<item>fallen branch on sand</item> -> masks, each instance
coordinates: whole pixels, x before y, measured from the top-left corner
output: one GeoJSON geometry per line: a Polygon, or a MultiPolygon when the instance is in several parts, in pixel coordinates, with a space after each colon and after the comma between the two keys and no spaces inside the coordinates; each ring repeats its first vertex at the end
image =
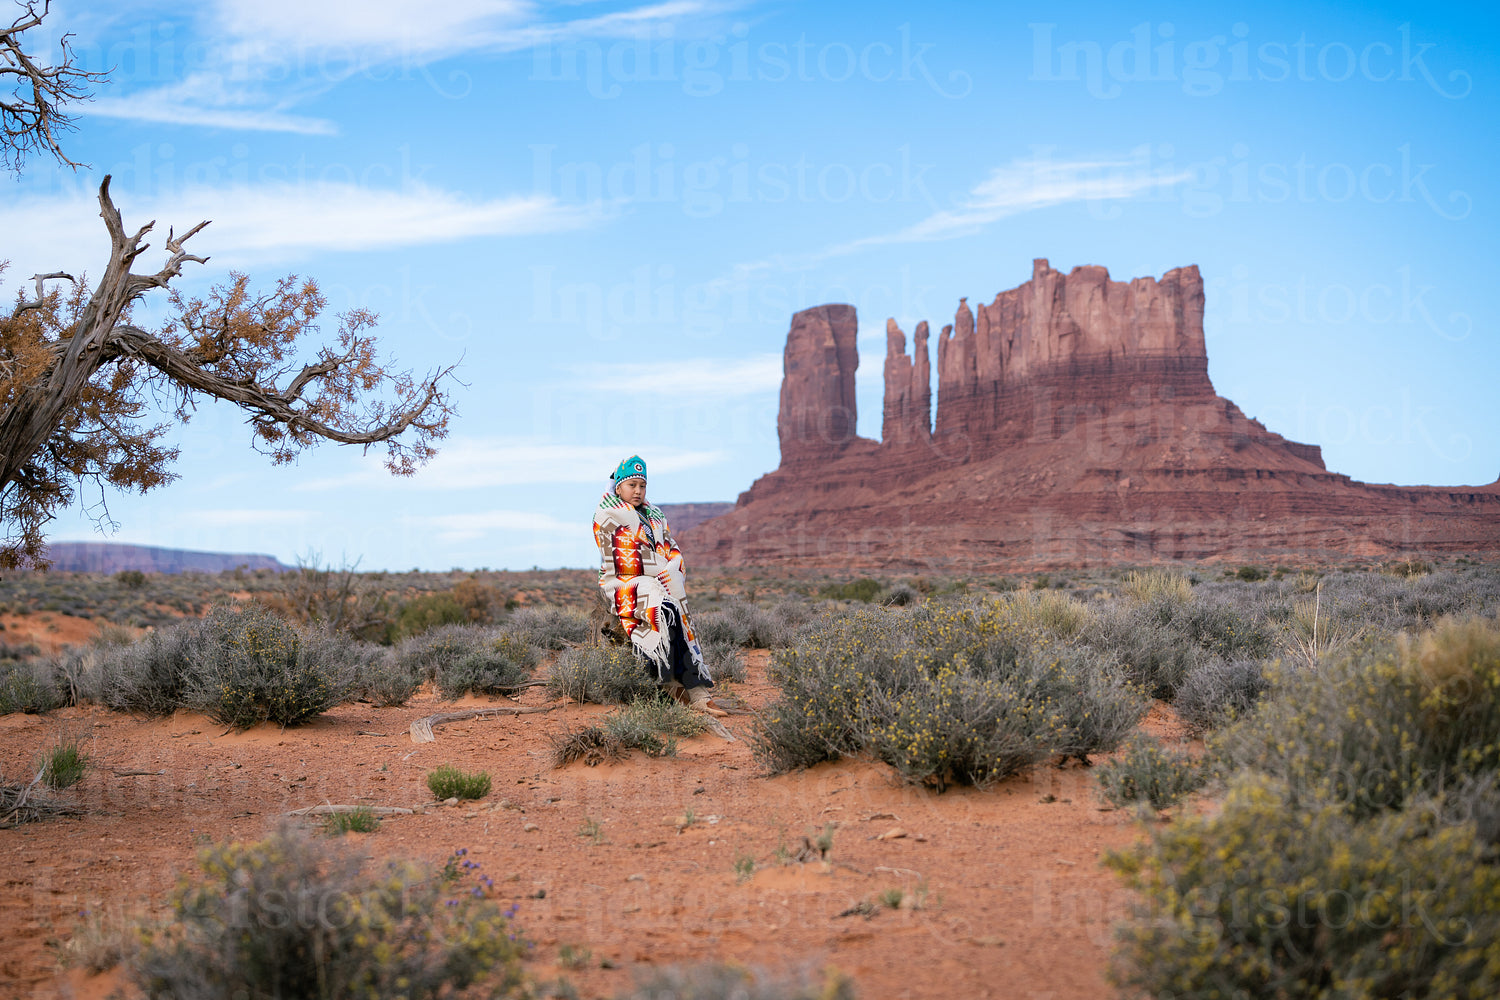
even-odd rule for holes
{"type": "Polygon", "coordinates": [[[718,719],[709,716],[705,718],[708,729],[716,735],[725,740],[733,742],[738,740],[718,719]]]}
{"type": "Polygon", "coordinates": [[[493,716],[515,715],[548,712],[559,706],[561,702],[540,706],[498,707],[451,713],[439,713],[413,721],[410,725],[410,734],[413,743],[435,742],[432,726],[451,722],[493,716]]]}
{"type": "Polygon", "coordinates": [[[0,784],[0,829],[14,828],[26,823],[39,821],[47,816],[80,814],[84,811],[78,807],[57,802],[38,790],[43,778],[43,772],[39,771],[34,779],[27,785],[0,784]]]}
{"type": "Polygon", "coordinates": [[[413,814],[414,810],[410,808],[386,806],[362,806],[343,804],[329,804],[325,803],[289,811],[284,815],[291,816],[304,816],[352,813],[357,811],[364,810],[376,815],[408,815],[413,814]]]}

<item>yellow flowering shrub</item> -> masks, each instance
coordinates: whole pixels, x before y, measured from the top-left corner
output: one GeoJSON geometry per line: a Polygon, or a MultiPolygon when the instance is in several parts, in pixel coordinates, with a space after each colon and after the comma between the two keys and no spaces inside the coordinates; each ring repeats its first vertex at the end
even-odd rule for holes
{"type": "Polygon", "coordinates": [[[1251,767],[1285,781],[1294,800],[1303,796],[1342,802],[1358,817],[1383,809],[1396,808],[1420,791],[1435,791],[1461,775],[1491,773],[1500,768],[1500,627],[1488,619],[1446,621],[1419,637],[1367,643],[1342,657],[1323,662],[1316,671],[1286,666],[1272,672],[1272,694],[1257,711],[1221,732],[1214,743],[1215,752],[1228,768],[1251,767]]]}
{"type": "MultiPolygon", "coordinates": [[[[1451,810],[1452,800],[1424,798],[1361,822],[1342,803],[1291,798],[1285,784],[1249,772],[1236,779],[1218,815],[1181,817],[1148,844],[1107,860],[1144,899],[1134,919],[1117,928],[1121,944],[1113,974],[1119,984],[1144,995],[1196,1000],[1243,997],[1318,998],[1442,997],[1481,1000],[1500,995],[1500,865],[1465,810],[1451,810]]],[[[1485,792],[1495,806],[1493,782],[1485,792]]]]}
{"type": "Polygon", "coordinates": [[[1122,929],[1118,981],[1145,994],[1180,997],[1377,998],[1381,997],[1486,998],[1500,995],[1500,629],[1493,620],[1444,621],[1424,634],[1365,644],[1314,669],[1281,669],[1255,712],[1221,731],[1210,750],[1229,778],[1229,794],[1219,814],[1180,817],[1152,842],[1109,861],[1143,897],[1143,911],[1122,929]]]}

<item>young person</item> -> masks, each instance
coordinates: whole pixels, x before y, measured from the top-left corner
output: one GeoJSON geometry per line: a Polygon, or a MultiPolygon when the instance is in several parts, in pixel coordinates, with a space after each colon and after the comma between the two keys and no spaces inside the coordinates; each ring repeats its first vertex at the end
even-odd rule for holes
{"type": "Polygon", "coordinates": [[[682,557],[660,509],[646,502],[647,466],[639,455],[624,459],[611,475],[611,488],[604,494],[594,514],[593,529],[601,560],[599,583],[607,601],[629,635],[631,643],[656,678],[671,695],[696,710],[721,717],[728,714],[712,703],[710,691],[715,685],[706,667],[685,606],[686,591],[682,557]]]}

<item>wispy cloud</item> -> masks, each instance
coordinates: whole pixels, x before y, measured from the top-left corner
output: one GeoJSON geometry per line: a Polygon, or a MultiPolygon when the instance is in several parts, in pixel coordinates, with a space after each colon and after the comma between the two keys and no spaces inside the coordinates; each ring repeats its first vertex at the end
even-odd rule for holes
{"type": "Polygon", "coordinates": [[[1093,203],[1131,199],[1184,182],[1192,176],[1188,171],[1165,173],[1152,169],[1148,159],[1139,155],[1055,161],[1043,150],[995,169],[957,201],[955,207],[935,212],[915,223],[896,231],[857,238],[805,253],[779,254],[734,266],[731,273],[709,283],[712,290],[726,291],[769,273],[807,269],[825,261],[881,246],[946,240],[972,235],[999,221],[1022,213],[1073,203],[1093,203]]]}
{"type": "Polygon", "coordinates": [[[670,24],[675,32],[737,6],[732,0],[669,0],[576,17],[577,3],[539,3],[528,0],[446,0],[441,4],[414,4],[406,0],[217,0],[198,15],[192,27],[203,43],[186,50],[201,53],[201,64],[182,67],[182,80],[98,100],[79,109],[82,114],[173,124],[313,135],[336,133],[336,122],[292,113],[290,108],[361,74],[384,80],[394,71],[426,79],[440,97],[462,96],[473,82],[462,69],[440,79],[427,68],[436,61],[467,53],[508,53],[539,45],[591,38],[626,38],[670,24]]]}
{"type": "MultiPolygon", "coordinates": [[[[307,481],[292,488],[297,491],[319,491],[354,488],[380,488],[394,490],[441,490],[490,489],[534,484],[605,483],[610,472],[627,453],[615,446],[589,446],[494,438],[464,438],[447,441],[433,461],[408,480],[391,476],[373,456],[352,473],[307,481]]],[[[652,472],[671,473],[712,465],[729,457],[722,451],[688,451],[651,447],[647,441],[641,454],[648,454],[652,472]]]]}
{"type": "Polygon", "coordinates": [[[1041,156],[1015,160],[1007,166],[996,168],[953,209],[936,212],[915,224],[892,233],[866,237],[833,246],[824,251],[827,256],[837,256],[878,245],[937,241],[971,235],[996,222],[1021,213],[1071,203],[1100,202],[1129,199],[1188,180],[1192,175],[1187,171],[1162,175],[1137,158],[1058,161],[1041,156]]]}
{"type": "Polygon", "coordinates": [[[538,3],[527,0],[450,0],[440,5],[415,5],[406,0],[323,0],[312,6],[301,0],[219,0],[214,12],[218,28],[227,37],[255,41],[270,50],[303,49],[341,49],[357,58],[432,59],[467,51],[521,49],[540,42],[589,37],[623,37],[637,32],[642,26],[710,15],[732,8],[734,3],[682,0],[636,5],[583,17],[552,17],[552,11],[577,11],[579,3],[538,3]]]}
{"type": "Polygon", "coordinates": [[[162,91],[149,91],[126,97],[99,99],[85,106],[81,113],[93,116],[147,122],[209,127],[246,131],[263,131],[310,135],[332,135],[338,132],[337,126],[331,121],[269,110],[206,107],[186,102],[162,91]]]}
{"type": "MultiPolygon", "coordinates": [[[[128,227],[156,218],[160,232],[149,241],[160,248],[169,224],[181,231],[207,218],[212,224],[194,239],[191,250],[212,257],[216,265],[235,266],[296,260],[321,251],[360,251],[441,243],[470,238],[522,236],[576,230],[608,216],[599,206],[567,206],[548,196],[514,196],[480,201],[421,184],[397,190],[322,182],[189,188],[166,196],[144,199],[116,195],[128,227]]],[[[95,200],[80,193],[26,199],[0,207],[0,232],[32,234],[21,253],[12,253],[16,266],[9,275],[23,277],[35,270],[74,269],[101,256],[108,246],[95,200]]]]}
{"type": "Polygon", "coordinates": [[[564,521],[547,514],[516,510],[496,509],[486,511],[428,516],[412,516],[405,519],[409,524],[434,530],[439,541],[451,542],[474,540],[496,533],[583,535],[587,529],[576,520],[564,521]]]}
{"type": "Polygon", "coordinates": [[[570,389],[628,394],[637,386],[641,393],[657,393],[662,385],[672,385],[672,399],[679,402],[741,397],[778,390],[781,382],[783,361],[780,354],[758,354],[749,357],[724,359],[706,358],[667,360],[659,362],[628,362],[605,365],[588,365],[576,367],[579,379],[568,384],[570,389]]]}

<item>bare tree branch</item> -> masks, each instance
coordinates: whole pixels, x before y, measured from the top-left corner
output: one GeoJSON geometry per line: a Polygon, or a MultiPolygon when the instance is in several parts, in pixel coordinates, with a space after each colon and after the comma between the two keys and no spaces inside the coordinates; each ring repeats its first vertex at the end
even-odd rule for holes
{"type": "Polygon", "coordinates": [[[69,33],[60,38],[61,61],[55,65],[41,65],[26,49],[25,33],[41,26],[50,11],[50,0],[29,0],[21,5],[25,12],[7,28],[0,28],[0,81],[9,78],[11,89],[10,99],[0,98],[0,163],[18,175],[28,154],[42,152],[73,168],[83,165],[67,156],[59,145],[58,132],[74,129],[74,118],[63,109],[69,102],[89,99],[89,86],[104,80],[108,73],[88,72],[77,67],[69,33]]]}
{"type": "Polygon", "coordinates": [[[58,279],[65,279],[76,284],[76,279],[68,273],[59,271],[46,274],[37,274],[32,276],[35,283],[36,299],[30,302],[19,301],[12,315],[12,320],[28,310],[43,308],[45,304],[44,281],[58,279]]]}
{"type": "MultiPolygon", "coordinates": [[[[388,419],[374,426],[351,431],[332,426],[293,406],[298,396],[291,388],[280,393],[258,385],[227,379],[211,374],[149,333],[131,326],[120,326],[110,339],[107,350],[135,356],[180,386],[230,402],[254,412],[254,420],[270,420],[341,444],[370,445],[386,441],[418,423],[442,393],[440,382],[452,373],[454,366],[442,368],[424,380],[417,395],[388,419]]],[[[319,375],[337,370],[336,363],[305,368],[293,385],[298,391],[306,384],[309,368],[319,375]]],[[[106,353],[105,360],[111,360],[117,355],[106,353]]]]}
{"type": "Polygon", "coordinates": [[[155,444],[168,425],[144,426],[146,386],[166,384],[177,397],[176,418],[187,421],[201,395],[232,403],[249,412],[253,446],[283,463],[322,441],[359,446],[386,445],[386,465],[395,474],[409,474],[435,453],[432,442],[445,436],[452,412],[444,386],[456,367],[448,364],[419,380],[386,367],[377,357],[373,314],[358,309],[342,315],[337,346],[322,346],[315,360],[299,364],[296,353],[306,336],[314,332],[325,301],[313,282],[283,277],[273,293],[254,296],[247,276],[238,273],[204,300],[183,298],[170,285],[187,263],[205,263],[209,258],[188,252],[184,245],[209,223],[201,222],[179,235],[169,228],[166,263],[155,273],[137,274],[131,266],[150,245],[143,242],[154,221],[129,234],[109,192],[107,175],[99,188],[100,213],[112,242],[109,263],[91,292],[74,281],[71,298],[45,290],[44,281],[71,277],[63,272],[35,276],[37,299],[20,297],[8,319],[0,313],[0,521],[12,536],[0,545],[0,566],[39,561],[42,525],[73,498],[71,482],[85,480],[144,491],[174,478],[166,468],[177,452],[155,444]],[[145,292],[166,287],[174,312],[159,332],[145,330],[130,320],[130,308],[145,292]]]}

